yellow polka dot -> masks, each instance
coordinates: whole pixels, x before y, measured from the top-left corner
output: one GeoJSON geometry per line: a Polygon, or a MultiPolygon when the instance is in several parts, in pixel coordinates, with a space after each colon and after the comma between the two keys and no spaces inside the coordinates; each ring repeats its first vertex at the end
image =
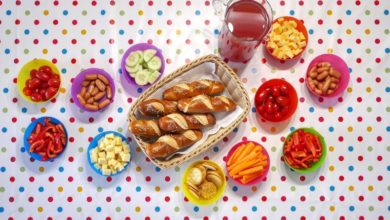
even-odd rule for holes
{"type": "Polygon", "coordinates": [[[67,29],[63,29],[62,32],[63,35],[67,35],[68,32],[67,29]]]}
{"type": "Polygon", "coordinates": [[[349,192],[350,191],[354,191],[354,187],[352,185],[348,187],[349,192]]]}
{"type": "Polygon", "coordinates": [[[348,132],[352,132],[353,131],[353,127],[350,126],[347,128],[348,132]]]}
{"type": "Polygon", "coordinates": [[[141,152],[141,148],[139,147],[137,147],[136,150],[137,152],[141,152]]]}
{"type": "Polygon", "coordinates": [[[141,210],[141,209],[138,205],[135,209],[136,212],[140,212],[141,210]]]}
{"type": "Polygon", "coordinates": [[[159,29],[156,31],[157,35],[161,35],[162,34],[162,30],[160,29],[159,29]]]}
{"type": "Polygon", "coordinates": [[[276,186],[272,186],[271,188],[271,192],[272,190],[273,192],[277,190],[277,187],[276,186]]]}
{"type": "Polygon", "coordinates": [[[159,192],[160,191],[160,187],[158,186],[156,186],[155,189],[156,192],[159,192]]]}
{"type": "Polygon", "coordinates": [[[142,170],[143,169],[139,166],[137,166],[136,169],[137,172],[141,172],[142,170]]]}
{"type": "Polygon", "coordinates": [[[77,187],[77,192],[82,192],[83,190],[84,189],[80,186],[77,187]]]}
{"type": "Polygon", "coordinates": [[[352,87],[348,87],[347,90],[348,93],[351,93],[353,91],[352,87]]]}
{"type": "Polygon", "coordinates": [[[63,187],[61,186],[58,187],[58,192],[62,192],[63,191],[63,187]]]}
{"type": "Polygon", "coordinates": [[[256,88],[252,88],[251,91],[252,93],[256,93],[257,89],[256,88]]]}
{"type": "Polygon", "coordinates": [[[332,15],[332,10],[328,10],[327,13],[327,15],[332,15]]]}
{"type": "Polygon", "coordinates": [[[366,90],[367,93],[370,93],[372,91],[371,87],[367,87],[366,90]]]}
{"type": "Polygon", "coordinates": [[[61,86],[60,91],[63,95],[66,91],[67,90],[63,87],[62,88],[61,86]]]}
{"type": "Polygon", "coordinates": [[[368,190],[371,191],[375,190],[374,189],[374,188],[371,184],[369,187],[368,185],[368,190]]]}
{"type": "Polygon", "coordinates": [[[368,126],[367,129],[368,132],[371,132],[372,131],[372,127],[370,126],[368,126]]]}
{"type": "Polygon", "coordinates": [[[254,132],[258,131],[257,130],[257,128],[256,127],[252,127],[251,131],[254,132]]]}
{"type": "Polygon", "coordinates": [[[38,207],[37,210],[39,213],[43,212],[43,208],[42,207],[38,207]]]}
{"type": "Polygon", "coordinates": [[[44,10],[43,13],[45,16],[49,15],[49,11],[48,10],[44,10]]]}
{"type": "Polygon", "coordinates": [[[335,209],[335,206],[330,206],[329,209],[332,213],[335,209]]]}
{"type": "Polygon", "coordinates": [[[346,32],[349,36],[352,32],[350,29],[347,29],[346,32]]]}
{"type": "Polygon", "coordinates": [[[334,171],[334,166],[332,165],[329,166],[329,171],[334,171]]]}
{"type": "Polygon", "coordinates": [[[84,35],[88,32],[84,29],[82,29],[81,32],[82,35],[84,35]]]}
{"type": "Polygon", "coordinates": [[[332,54],[333,53],[333,49],[332,48],[328,48],[327,51],[328,53],[332,54]]]}
{"type": "Polygon", "coordinates": [[[365,29],[365,34],[369,35],[371,33],[370,29],[365,29]]]}
{"type": "Polygon", "coordinates": [[[81,133],[84,132],[84,128],[83,127],[79,127],[78,131],[81,133]]]}
{"type": "Polygon", "coordinates": [[[39,172],[43,173],[45,170],[45,168],[41,166],[40,168],[39,166],[39,172]]]}
{"type": "Polygon", "coordinates": [[[48,52],[48,50],[47,49],[43,49],[42,52],[43,54],[47,54],[48,52]]]}
{"type": "Polygon", "coordinates": [[[180,191],[180,187],[179,186],[175,186],[174,189],[175,192],[179,192],[180,191]]]}
{"type": "Polygon", "coordinates": [[[180,35],[181,34],[181,30],[179,29],[176,30],[176,35],[180,35]]]}
{"type": "Polygon", "coordinates": [[[235,206],[233,206],[232,209],[233,212],[235,212],[239,209],[235,206]]]}
{"type": "Polygon", "coordinates": [[[40,109],[41,113],[45,113],[46,112],[46,108],[42,108],[40,109]]]}
{"type": "Polygon", "coordinates": [[[253,186],[252,189],[253,192],[256,192],[257,191],[257,187],[255,186],[253,186]]]}
{"type": "Polygon", "coordinates": [[[138,15],[142,16],[144,12],[141,10],[139,10],[138,13],[138,15]]]}
{"type": "Polygon", "coordinates": [[[329,107],[328,110],[329,112],[333,112],[334,108],[333,107],[329,107]]]}
{"type": "Polygon", "coordinates": [[[276,132],[276,127],[271,126],[273,127],[270,128],[270,130],[272,133],[276,132]]]}
{"type": "Polygon", "coordinates": [[[334,151],[334,147],[333,146],[329,146],[329,151],[332,152],[334,151]]]}

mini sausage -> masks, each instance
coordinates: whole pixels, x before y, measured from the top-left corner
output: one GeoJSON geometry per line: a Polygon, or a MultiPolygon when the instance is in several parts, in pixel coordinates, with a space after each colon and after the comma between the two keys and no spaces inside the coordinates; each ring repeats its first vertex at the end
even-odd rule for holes
{"type": "Polygon", "coordinates": [[[324,80],[328,75],[329,74],[328,71],[323,71],[325,72],[320,73],[317,77],[316,79],[320,81],[324,80]]]}
{"type": "Polygon", "coordinates": [[[105,99],[105,100],[99,103],[98,105],[99,109],[105,108],[106,106],[110,104],[110,100],[109,99],[105,99]]]}
{"type": "Polygon", "coordinates": [[[96,96],[95,94],[93,98],[96,102],[97,101],[104,97],[105,93],[104,92],[101,92],[97,93],[96,96]]]}
{"type": "Polygon", "coordinates": [[[94,102],[94,98],[92,97],[90,97],[87,101],[88,104],[92,104],[94,102]]]}
{"type": "Polygon", "coordinates": [[[84,99],[89,99],[91,97],[91,93],[87,92],[86,92],[84,96],[84,99]]]}
{"type": "Polygon", "coordinates": [[[95,111],[99,110],[99,107],[97,105],[87,104],[86,103],[85,108],[86,108],[90,110],[95,111]]]}
{"type": "Polygon", "coordinates": [[[98,79],[95,81],[95,83],[97,87],[100,91],[105,91],[106,87],[106,86],[103,82],[98,79]]]}
{"type": "Polygon", "coordinates": [[[89,74],[85,76],[85,80],[88,80],[89,81],[97,79],[98,75],[96,74],[89,74]]]}
{"type": "Polygon", "coordinates": [[[85,99],[79,94],[77,94],[77,98],[79,102],[83,105],[87,104],[86,103],[85,99]]]}
{"type": "Polygon", "coordinates": [[[331,81],[330,77],[328,77],[325,82],[322,88],[322,92],[325,93],[327,92],[331,83],[331,81]]]}
{"type": "Polygon", "coordinates": [[[88,88],[88,92],[91,93],[92,93],[93,89],[94,91],[95,86],[91,83],[88,88]]]}
{"type": "Polygon", "coordinates": [[[329,73],[330,75],[338,79],[340,78],[340,73],[336,70],[332,68],[331,69],[329,73]]]}
{"type": "Polygon", "coordinates": [[[83,98],[85,96],[87,89],[87,88],[83,86],[81,89],[80,93],[79,93],[83,98]]]}
{"type": "Polygon", "coordinates": [[[108,86],[110,83],[108,79],[103,75],[102,74],[98,74],[98,79],[100,79],[104,84],[108,86]]]}
{"type": "Polygon", "coordinates": [[[111,99],[112,97],[112,92],[111,87],[109,84],[106,88],[106,94],[108,99],[111,99]]]}
{"type": "Polygon", "coordinates": [[[87,87],[90,83],[90,81],[84,80],[82,84],[83,87],[87,87]]]}
{"type": "Polygon", "coordinates": [[[92,96],[95,96],[98,92],[99,94],[99,90],[96,86],[91,93],[92,96]]]}

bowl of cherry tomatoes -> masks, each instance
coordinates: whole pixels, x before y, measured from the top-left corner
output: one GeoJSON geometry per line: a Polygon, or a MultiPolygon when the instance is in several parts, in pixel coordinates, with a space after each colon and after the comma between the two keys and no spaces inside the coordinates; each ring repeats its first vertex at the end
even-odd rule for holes
{"type": "Polygon", "coordinates": [[[272,122],[280,122],[289,119],[293,115],[297,108],[298,102],[298,97],[296,91],[292,85],[286,81],[281,79],[272,79],[263,83],[258,89],[255,95],[255,106],[258,113],[264,120],[272,122]]]}
{"type": "Polygon", "coordinates": [[[57,96],[59,92],[61,81],[60,73],[57,67],[51,62],[47,60],[43,59],[34,59],[24,65],[20,71],[18,76],[17,81],[18,90],[22,97],[29,102],[34,103],[43,103],[49,101],[57,96]]]}

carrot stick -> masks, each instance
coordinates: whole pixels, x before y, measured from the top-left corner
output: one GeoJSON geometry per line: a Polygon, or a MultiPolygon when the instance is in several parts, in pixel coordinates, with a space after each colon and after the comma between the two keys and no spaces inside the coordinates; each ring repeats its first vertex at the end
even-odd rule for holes
{"type": "Polygon", "coordinates": [[[254,175],[252,176],[246,177],[245,176],[241,182],[245,184],[250,182],[258,177],[258,175],[254,175]]]}
{"type": "Polygon", "coordinates": [[[243,147],[244,149],[242,153],[238,158],[237,156],[237,161],[241,160],[242,158],[250,152],[251,152],[252,148],[253,150],[254,145],[251,141],[250,143],[244,145],[243,147]]]}
{"type": "Polygon", "coordinates": [[[243,176],[251,174],[258,173],[264,170],[264,167],[262,166],[256,166],[251,168],[250,168],[243,171],[239,172],[239,175],[243,176]]]}
{"type": "Polygon", "coordinates": [[[259,157],[258,156],[255,151],[254,153],[252,150],[252,152],[248,154],[248,155],[244,157],[239,161],[235,162],[237,163],[231,164],[233,165],[229,168],[228,166],[228,170],[229,170],[233,169],[241,164],[245,161],[248,161],[253,160],[259,157]]]}
{"type": "Polygon", "coordinates": [[[237,157],[241,155],[241,154],[244,149],[243,147],[238,147],[234,152],[232,156],[229,159],[227,165],[230,166],[231,164],[236,162],[237,161],[237,157]]]}
{"type": "Polygon", "coordinates": [[[260,161],[258,160],[251,160],[249,161],[243,161],[243,163],[241,163],[237,166],[231,170],[230,171],[232,175],[234,175],[241,171],[245,169],[247,169],[247,168],[252,166],[258,162],[260,161]]]}

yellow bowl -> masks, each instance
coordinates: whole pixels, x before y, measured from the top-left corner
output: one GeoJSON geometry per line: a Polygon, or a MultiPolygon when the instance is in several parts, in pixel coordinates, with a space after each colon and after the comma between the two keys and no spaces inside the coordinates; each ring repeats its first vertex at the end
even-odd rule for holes
{"type": "Polygon", "coordinates": [[[226,179],[225,174],[222,168],[216,163],[212,161],[208,160],[201,160],[193,163],[188,166],[184,173],[182,177],[182,188],[183,194],[187,197],[189,201],[197,205],[209,205],[215,202],[224,194],[226,186],[226,179]],[[189,191],[186,183],[187,177],[191,168],[198,164],[205,163],[205,162],[210,164],[217,168],[217,172],[223,177],[223,182],[222,186],[217,189],[217,193],[212,199],[208,200],[202,199],[198,199],[192,195],[189,191]]]}
{"type": "Polygon", "coordinates": [[[31,103],[37,104],[38,103],[44,103],[49,101],[56,97],[59,93],[60,89],[58,89],[57,93],[50,99],[46,101],[35,102],[30,98],[32,97],[27,96],[23,93],[23,89],[27,80],[30,79],[30,71],[34,69],[39,69],[39,67],[44,66],[49,66],[55,74],[59,75],[60,79],[60,84],[61,82],[61,75],[56,65],[54,64],[50,61],[43,59],[33,59],[24,65],[19,72],[17,80],[17,84],[18,90],[21,96],[27,101],[31,103]]]}

